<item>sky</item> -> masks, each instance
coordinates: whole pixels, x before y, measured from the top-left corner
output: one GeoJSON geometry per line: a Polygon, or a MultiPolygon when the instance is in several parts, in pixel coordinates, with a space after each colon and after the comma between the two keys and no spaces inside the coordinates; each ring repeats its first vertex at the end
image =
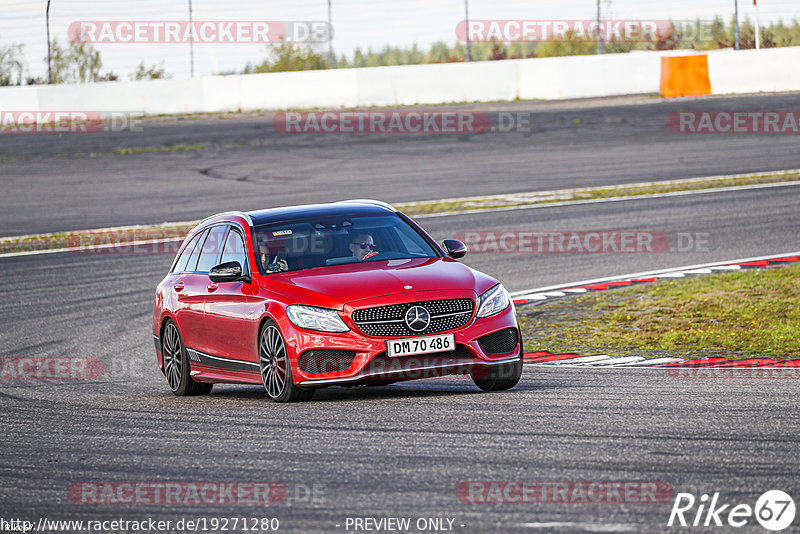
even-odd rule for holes
{"type": "MultiPolygon", "coordinates": [[[[331,0],[334,33],[333,46],[335,53],[351,55],[357,47],[379,49],[387,45],[408,46],[415,43],[423,49],[435,41],[456,42],[455,25],[465,18],[465,0],[331,0]]],[[[64,42],[70,24],[77,21],[182,21],[188,19],[188,0],[51,0],[50,23],[51,35],[64,42]]],[[[328,16],[328,0],[192,0],[195,21],[326,21],[328,16]]],[[[23,43],[28,76],[46,77],[46,48],[45,13],[47,0],[0,0],[0,46],[23,43]]],[[[734,14],[734,0],[602,0],[604,18],[659,20],[710,20],[717,14],[729,19],[734,14]]],[[[596,15],[596,0],[469,0],[470,19],[505,19],[524,20],[589,19],[596,15]]],[[[190,53],[188,44],[116,44],[97,44],[105,68],[126,80],[142,61],[148,66],[162,64],[176,78],[188,78],[190,74],[190,53]]],[[[241,70],[248,62],[259,63],[268,55],[264,44],[196,44],[194,48],[196,76],[241,70]]],[[[758,0],[761,22],[800,19],[800,0],[758,0]]],[[[740,16],[754,18],[755,10],[752,0],[739,0],[740,16]]]]}

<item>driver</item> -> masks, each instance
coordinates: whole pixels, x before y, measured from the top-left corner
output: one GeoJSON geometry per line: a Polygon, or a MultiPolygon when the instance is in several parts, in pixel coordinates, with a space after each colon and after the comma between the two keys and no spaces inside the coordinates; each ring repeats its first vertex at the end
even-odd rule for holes
{"type": "Polygon", "coordinates": [[[289,270],[288,263],[284,252],[273,255],[271,255],[267,244],[261,243],[259,247],[261,263],[264,271],[268,273],[281,272],[285,272],[289,270]]]}
{"type": "Polygon", "coordinates": [[[378,255],[378,252],[374,250],[375,248],[373,237],[367,233],[361,232],[354,235],[350,242],[349,248],[353,256],[362,261],[372,257],[378,255]]]}

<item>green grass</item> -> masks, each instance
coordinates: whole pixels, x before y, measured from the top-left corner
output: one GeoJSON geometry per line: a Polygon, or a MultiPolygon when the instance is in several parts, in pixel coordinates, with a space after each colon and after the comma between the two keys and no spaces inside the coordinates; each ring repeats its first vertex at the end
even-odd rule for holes
{"type": "MultiPolygon", "coordinates": [[[[695,179],[580,189],[572,189],[535,193],[522,193],[471,198],[437,200],[395,204],[397,208],[412,217],[423,215],[450,213],[467,213],[477,211],[487,211],[541,204],[621,197],[631,197],[671,192],[697,190],[713,188],[800,181],[800,172],[786,171],[704,179],[695,179]]],[[[67,246],[65,237],[59,234],[43,234],[33,238],[0,238],[0,253],[39,250],[67,246]]],[[[116,153],[122,155],[155,152],[167,152],[205,149],[204,145],[178,145],[170,147],[134,148],[117,149],[116,153]]],[[[96,232],[75,232],[73,239],[96,238],[96,232]]],[[[99,154],[81,154],[86,157],[95,157],[99,154]]]]}
{"type": "Polygon", "coordinates": [[[92,230],[44,234],[25,236],[0,238],[0,253],[7,253],[68,248],[76,248],[115,243],[116,244],[155,239],[179,238],[185,236],[197,223],[185,223],[183,224],[169,224],[102,230],[92,230]]]}
{"type": "Polygon", "coordinates": [[[663,281],[604,292],[592,293],[534,307],[522,307],[520,322],[528,350],[548,350],[552,352],[605,353],[613,356],[636,354],[647,356],[682,355],[705,355],[724,356],[732,359],[757,356],[800,357],[800,264],[791,266],[694,277],[675,281],[663,281]]]}
{"type": "Polygon", "coordinates": [[[623,197],[630,197],[718,188],[800,181],[800,172],[776,172],[703,179],[694,179],[581,189],[567,189],[558,191],[521,193],[462,199],[428,201],[394,204],[397,208],[410,216],[445,213],[458,213],[514,207],[520,207],[561,202],[583,201],[623,197]]]}
{"type": "Polygon", "coordinates": [[[157,152],[168,152],[194,150],[202,150],[206,146],[199,144],[195,145],[178,145],[166,147],[155,147],[133,148],[122,148],[115,151],[116,154],[122,155],[157,152]]]}

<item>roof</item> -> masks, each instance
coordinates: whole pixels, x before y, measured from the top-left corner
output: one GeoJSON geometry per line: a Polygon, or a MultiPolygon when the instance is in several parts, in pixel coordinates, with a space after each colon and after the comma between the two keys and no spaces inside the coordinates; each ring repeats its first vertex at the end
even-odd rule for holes
{"type": "Polygon", "coordinates": [[[372,200],[362,199],[358,200],[351,200],[333,203],[306,205],[274,208],[248,212],[244,214],[251,218],[254,225],[259,225],[284,221],[331,215],[336,216],[377,215],[397,212],[392,206],[383,202],[372,200]]]}

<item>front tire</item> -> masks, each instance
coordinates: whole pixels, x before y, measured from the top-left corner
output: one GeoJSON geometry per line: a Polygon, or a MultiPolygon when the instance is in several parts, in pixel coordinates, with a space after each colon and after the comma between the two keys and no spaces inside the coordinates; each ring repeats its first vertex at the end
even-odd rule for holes
{"type": "Polygon", "coordinates": [[[293,384],[292,373],[284,341],[280,331],[274,321],[267,320],[262,329],[259,339],[259,363],[262,380],[268,396],[275,402],[286,403],[310,400],[314,394],[314,389],[301,389],[293,384]]]}
{"type": "Polygon", "coordinates": [[[210,393],[213,387],[213,383],[197,383],[190,376],[190,368],[186,348],[176,324],[170,318],[162,331],[162,352],[164,372],[169,386],[175,396],[205,395],[210,393]]]}
{"type": "Polygon", "coordinates": [[[517,361],[512,363],[493,367],[488,369],[483,369],[475,370],[470,373],[475,385],[484,391],[501,391],[510,389],[516,386],[521,378],[523,367],[523,350],[522,341],[520,338],[519,351],[519,357],[517,361]]]}

